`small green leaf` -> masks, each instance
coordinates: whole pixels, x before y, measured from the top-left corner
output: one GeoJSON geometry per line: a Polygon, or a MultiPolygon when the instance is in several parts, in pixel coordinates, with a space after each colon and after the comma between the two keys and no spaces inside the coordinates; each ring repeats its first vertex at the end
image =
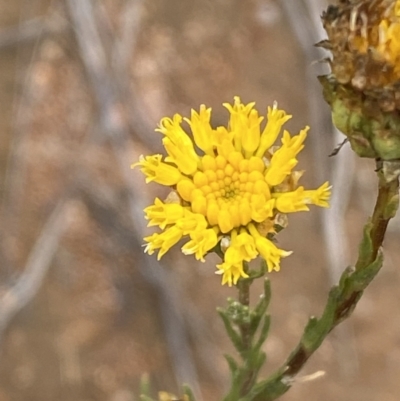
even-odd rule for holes
{"type": "Polygon", "coordinates": [[[232,383],[230,391],[227,395],[223,400],[224,401],[237,401],[239,398],[239,394],[240,390],[242,387],[243,379],[245,372],[246,371],[242,368],[238,368],[232,376],[232,383]]]}
{"type": "Polygon", "coordinates": [[[382,267],[383,261],[383,254],[380,250],[375,260],[367,266],[361,269],[355,271],[348,279],[348,285],[351,291],[362,291],[366,288],[376,275],[382,267]]]}
{"type": "Polygon", "coordinates": [[[340,278],[339,285],[340,290],[343,292],[348,283],[348,281],[351,276],[354,272],[354,267],[350,266],[343,271],[343,272],[340,278]]]}
{"type": "Polygon", "coordinates": [[[282,372],[279,372],[279,374],[273,376],[254,385],[247,395],[239,399],[239,401],[271,401],[276,399],[287,391],[290,387],[290,385],[282,382],[282,372]]]}
{"type": "Polygon", "coordinates": [[[373,252],[373,248],[371,236],[371,231],[373,227],[373,225],[371,221],[369,221],[364,227],[363,233],[363,237],[359,247],[359,254],[357,263],[356,268],[357,270],[363,266],[364,266],[371,260],[373,252]]]}
{"type": "Polygon", "coordinates": [[[150,397],[146,395],[142,395],[144,394],[140,395],[140,400],[143,401],[156,401],[150,397]]]}
{"type": "Polygon", "coordinates": [[[270,280],[267,278],[265,278],[264,283],[264,295],[265,299],[266,307],[268,307],[271,299],[271,287],[270,280]]]}
{"type": "Polygon", "coordinates": [[[187,396],[189,400],[190,401],[196,401],[192,390],[191,389],[187,384],[185,384],[182,386],[183,390],[183,394],[187,396]]]}
{"type": "Polygon", "coordinates": [[[250,314],[250,323],[249,330],[251,338],[253,338],[259,326],[259,324],[263,315],[255,312],[256,311],[252,311],[250,314]]]}
{"type": "Polygon", "coordinates": [[[238,367],[237,363],[233,357],[227,354],[224,355],[224,356],[229,366],[230,371],[232,375],[237,371],[238,367]]]}
{"type": "Polygon", "coordinates": [[[146,373],[145,373],[141,375],[139,389],[141,395],[145,396],[150,397],[150,393],[151,391],[150,386],[150,382],[149,375],[146,373]]]}
{"type": "Polygon", "coordinates": [[[314,332],[316,329],[318,325],[318,320],[316,317],[312,316],[313,317],[310,317],[308,322],[305,328],[303,336],[301,341],[303,344],[307,344],[312,342],[312,338],[314,337],[314,332]]]}
{"type": "Polygon", "coordinates": [[[264,343],[266,339],[268,336],[270,325],[270,317],[269,315],[265,315],[263,320],[263,324],[260,333],[259,338],[254,347],[255,350],[259,351],[264,343]]]}
{"type": "Polygon", "coordinates": [[[324,311],[321,318],[317,319],[314,317],[310,319],[305,329],[301,342],[306,350],[309,352],[311,352],[318,348],[326,336],[333,327],[333,323],[335,318],[335,314],[341,292],[339,287],[335,286],[329,292],[328,300],[324,311]]]}
{"type": "Polygon", "coordinates": [[[267,357],[265,352],[261,351],[262,352],[259,352],[255,358],[253,365],[254,366],[255,374],[256,375],[257,375],[260,369],[266,361],[267,357]]]}
{"type": "Polygon", "coordinates": [[[223,321],[224,325],[229,337],[237,351],[240,353],[243,351],[243,346],[241,338],[238,332],[233,328],[229,319],[227,315],[226,311],[220,308],[217,308],[217,311],[221,317],[223,321]]]}

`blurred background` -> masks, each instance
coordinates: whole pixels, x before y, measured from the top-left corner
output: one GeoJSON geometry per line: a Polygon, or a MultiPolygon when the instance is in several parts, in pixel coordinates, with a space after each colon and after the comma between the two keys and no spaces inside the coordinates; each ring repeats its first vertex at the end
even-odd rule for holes
{"type": "MultiPolygon", "coordinates": [[[[147,234],[142,208],[166,193],[155,185],[145,185],[141,173],[129,167],[142,154],[160,151],[160,137],[154,130],[161,117],[180,113],[186,115],[203,103],[213,108],[213,124],[226,124],[227,113],[221,105],[239,94],[244,102],[256,101],[261,113],[276,99],[281,107],[294,116],[287,127],[294,133],[306,125],[312,126],[299,167],[307,170],[303,183],[314,188],[329,179],[333,184],[332,208],[290,216],[290,228],[278,236],[281,248],[294,250],[293,255],[283,261],[282,272],[271,274],[273,296],[270,311],[272,318],[271,334],[264,348],[268,355],[264,375],[279,367],[298,341],[309,316],[321,313],[329,289],[337,280],[341,271],[354,261],[363,225],[373,207],[376,183],[373,160],[356,160],[346,145],[336,157],[327,157],[344,138],[334,130],[316,76],[328,70],[318,61],[328,56],[311,46],[325,37],[318,17],[327,5],[324,0],[188,0],[0,0],[0,191],[1,195],[0,244],[0,401],[136,401],[141,374],[147,371],[154,393],[162,389],[178,394],[182,381],[191,384],[200,401],[219,401],[229,385],[228,369],[222,354],[234,351],[226,339],[222,325],[214,309],[236,295],[234,288],[221,287],[212,254],[204,265],[180,254],[179,248],[168,253],[159,264],[155,258],[143,254],[142,237],[147,234]]],[[[393,221],[385,245],[386,256],[384,268],[366,292],[351,319],[333,332],[302,372],[303,376],[323,369],[325,376],[315,381],[297,383],[281,400],[370,401],[374,400],[397,401],[400,390],[400,323],[399,220],[393,221]]],[[[262,290],[259,283],[253,286],[254,302],[262,290]]]]}

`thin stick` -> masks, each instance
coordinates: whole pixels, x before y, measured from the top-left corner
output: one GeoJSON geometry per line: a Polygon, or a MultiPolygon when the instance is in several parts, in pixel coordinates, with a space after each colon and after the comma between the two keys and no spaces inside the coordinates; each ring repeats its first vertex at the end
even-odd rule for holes
{"type": "MultiPolygon", "coordinates": [[[[93,2],[89,0],[67,0],[67,4],[76,35],[82,60],[93,88],[95,96],[101,115],[100,128],[110,141],[117,161],[117,165],[129,191],[129,201],[130,217],[136,234],[135,239],[138,244],[142,235],[143,216],[143,200],[135,192],[130,166],[130,161],[126,150],[129,139],[127,128],[123,120],[115,117],[115,107],[121,100],[116,80],[110,73],[106,52],[99,33],[95,15],[93,2]]],[[[140,265],[142,273],[157,290],[160,297],[160,304],[167,342],[177,381],[182,382],[188,382],[194,389],[196,393],[200,394],[195,364],[192,359],[186,333],[186,329],[183,321],[172,308],[171,299],[175,299],[174,286],[162,277],[159,265],[150,259],[143,259],[144,263],[140,265]]]]}
{"type": "Polygon", "coordinates": [[[0,50],[1,50],[20,45],[21,43],[32,42],[48,34],[59,34],[67,29],[67,24],[61,18],[55,17],[50,18],[42,17],[38,17],[22,22],[17,26],[4,29],[0,31],[0,50]]]}
{"type": "Polygon", "coordinates": [[[66,212],[67,199],[63,199],[58,204],[48,219],[30,254],[24,271],[18,279],[16,283],[5,291],[0,298],[0,337],[14,315],[31,301],[38,291],[49,268],[53,258],[58,248],[59,241],[66,227],[66,212]]]}

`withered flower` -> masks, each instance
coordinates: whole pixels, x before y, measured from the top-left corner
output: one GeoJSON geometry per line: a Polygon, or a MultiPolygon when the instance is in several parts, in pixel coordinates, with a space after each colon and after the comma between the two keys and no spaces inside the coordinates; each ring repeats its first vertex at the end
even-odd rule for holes
{"type": "Polygon", "coordinates": [[[324,91],[325,98],[332,107],[334,123],[348,138],[354,151],[362,157],[371,157],[386,160],[400,159],[400,0],[341,0],[337,6],[329,6],[322,18],[329,39],[317,44],[332,52],[330,63],[332,74],[320,78],[324,91]]]}

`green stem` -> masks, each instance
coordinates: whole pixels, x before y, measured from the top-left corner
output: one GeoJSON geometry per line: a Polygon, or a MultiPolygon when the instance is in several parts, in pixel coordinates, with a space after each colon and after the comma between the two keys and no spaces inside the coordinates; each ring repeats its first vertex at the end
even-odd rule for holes
{"type": "Polygon", "coordinates": [[[388,213],[388,207],[392,202],[393,198],[398,197],[399,185],[398,178],[387,183],[382,173],[378,173],[379,179],[378,195],[372,218],[372,227],[371,231],[372,251],[371,256],[369,260],[357,261],[356,265],[356,269],[361,269],[366,265],[372,262],[377,256],[379,250],[383,243],[388,224],[391,218],[394,217],[395,213],[388,213]]]}
{"type": "MultiPolygon", "coordinates": [[[[242,341],[243,351],[242,355],[244,359],[249,357],[249,353],[251,349],[252,344],[251,343],[252,338],[250,330],[250,321],[247,319],[239,324],[239,328],[242,341]]],[[[238,281],[237,287],[239,292],[238,297],[239,302],[244,306],[248,308],[250,307],[250,287],[252,280],[246,279],[242,279],[238,281]]],[[[242,396],[248,392],[252,382],[253,376],[253,371],[248,371],[243,381],[241,390],[239,391],[242,396]]],[[[245,261],[243,266],[245,273],[248,273],[248,266],[245,261]]]]}
{"type": "MultiPolygon", "coordinates": [[[[239,293],[238,297],[241,304],[249,308],[250,304],[250,288],[251,280],[239,280],[237,285],[239,293]]],[[[242,339],[242,342],[244,350],[247,351],[249,350],[251,346],[250,323],[247,321],[241,323],[239,327],[242,339]]],[[[245,270],[246,273],[246,269],[245,270]]]]}
{"type": "MultiPolygon", "coordinates": [[[[369,265],[377,258],[378,252],[383,243],[389,221],[394,215],[386,213],[388,206],[392,201],[392,199],[398,195],[399,187],[398,179],[393,180],[390,182],[386,182],[383,176],[378,172],[379,180],[378,195],[371,221],[372,228],[370,232],[371,244],[371,252],[365,257],[360,255],[355,265],[355,269],[359,271],[366,268],[369,265]]],[[[362,290],[358,291],[355,291],[348,296],[340,306],[337,311],[337,319],[340,323],[340,318],[346,315],[347,311],[352,310],[362,294],[362,290]]]]}
{"type": "Polygon", "coordinates": [[[346,270],[343,274],[339,286],[332,289],[329,295],[328,301],[321,319],[312,318],[305,330],[302,338],[283,366],[267,379],[254,386],[247,395],[239,401],[273,401],[290,389],[293,377],[297,374],[330,332],[336,326],[350,315],[361,297],[363,292],[379,270],[382,264],[382,259],[379,251],[383,242],[389,220],[394,217],[398,204],[398,196],[399,186],[398,177],[389,182],[385,180],[384,173],[378,171],[379,181],[379,188],[378,195],[372,218],[365,228],[365,236],[360,248],[359,254],[354,271],[346,270]]]}

